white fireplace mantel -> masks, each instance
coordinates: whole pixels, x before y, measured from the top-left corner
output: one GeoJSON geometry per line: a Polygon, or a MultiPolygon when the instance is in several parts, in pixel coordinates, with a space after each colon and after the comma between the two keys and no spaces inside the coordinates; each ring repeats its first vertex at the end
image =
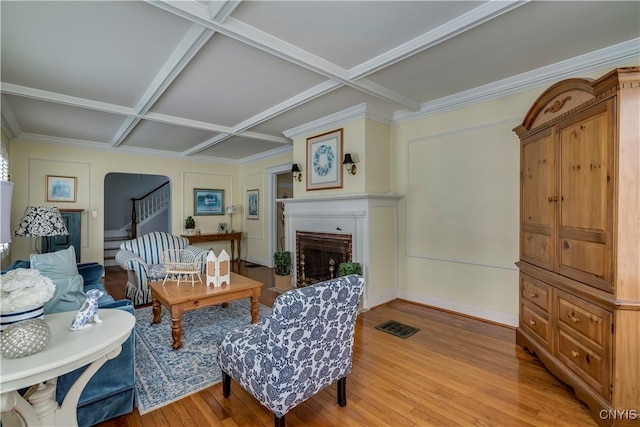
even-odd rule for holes
{"type": "Polygon", "coordinates": [[[396,298],[398,257],[396,249],[398,242],[398,200],[404,196],[393,193],[387,194],[358,194],[279,199],[284,205],[285,229],[285,248],[292,253],[293,263],[293,277],[297,277],[297,262],[295,250],[297,231],[328,233],[352,234],[352,261],[361,263],[365,280],[365,290],[362,307],[366,309],[396,298]]]}

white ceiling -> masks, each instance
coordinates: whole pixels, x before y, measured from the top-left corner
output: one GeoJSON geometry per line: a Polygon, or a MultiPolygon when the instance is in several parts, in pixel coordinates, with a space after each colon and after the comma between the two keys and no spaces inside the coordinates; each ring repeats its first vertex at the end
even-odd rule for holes
{"type": "Polygon", "coordinates": [[[125,152],[142,152],[223,162],[239,163],[291,150],[291,137],[363,111],[384,122],[400,122],[433,112],[519,90],[571,74],[640,60],[640,1],[546,1],[526,2],[504,1],[140,1],[1,1],[1,61],[2,127],[10,138],[86,145],[125,152]]]}

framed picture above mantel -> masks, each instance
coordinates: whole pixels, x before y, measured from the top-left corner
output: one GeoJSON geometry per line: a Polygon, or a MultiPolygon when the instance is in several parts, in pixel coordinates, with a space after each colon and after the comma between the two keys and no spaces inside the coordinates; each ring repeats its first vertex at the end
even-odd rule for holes
{"type": "Polygon", "coordinates": [[[343,170],[341,163],[343,148],[343,128],[308,138],[307,139],[307,163],[306,167],[307,175],[307,191],[314,190],[338,188],[343,188],[343,170]]]}

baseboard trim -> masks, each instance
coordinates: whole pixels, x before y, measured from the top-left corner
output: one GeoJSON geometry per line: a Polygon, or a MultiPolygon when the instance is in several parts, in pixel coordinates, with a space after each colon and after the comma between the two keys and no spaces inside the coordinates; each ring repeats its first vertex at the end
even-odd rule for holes
{"type": "Polygon", "coordinates": [[[397,298],[403,299],[412,302],[414,302],[473,317],[512,327],[517,327],[519,323],[519,319],[517,314],[512,314],[480,307],[470,305],[456,301],[436,297],[403,290],[397,290],[397,298]]]}

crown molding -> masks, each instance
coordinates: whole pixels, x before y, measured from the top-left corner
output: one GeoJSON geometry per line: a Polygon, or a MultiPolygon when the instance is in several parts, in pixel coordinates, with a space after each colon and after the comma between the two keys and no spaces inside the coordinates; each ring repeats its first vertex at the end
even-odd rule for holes
{"type": "Polygon", "coordinates": [[[391,122],[389,115],[384,113],[382,110],[366,103],[360,104],[343,110],[307,123],[291,129],[285,130],[283,133],[287,138],[294,139],[319,132],[329,127],[342,125],[361,118],[368,118],[390,126],[391,122]]]}
{"type": "Polygon", "coordinates": [[[416,112],[405,110],[395,111],[392,120],[395,125],[470,105],[495,99],[527,90],[533,88],[548,85],[567,78],[574,77],[581,73],[590,73],[626,65],[634,61],[640,61],[640,38],[637,38],[540,68],[439,99],[422,104],[420,111],[416,112]]]}
{"type": "Polygon", "coordinates": [[[228,164],[238,164],[239,160],[233,160],[222,158],[207,156],[193,156],[186,158],[180,153],[161,150],[121,146],[114,148],[110,144],[96,141],[57,137],[45,135],[29,133],[22,133],[19,137],[13,140],[19,143],[32,143],[52,145],[62,145],[97,150],[108,151],[118,154],[125,154],[125,153],[138,155],[178,159],[182,160],[195,161],[202,163],[228,164]]]}

